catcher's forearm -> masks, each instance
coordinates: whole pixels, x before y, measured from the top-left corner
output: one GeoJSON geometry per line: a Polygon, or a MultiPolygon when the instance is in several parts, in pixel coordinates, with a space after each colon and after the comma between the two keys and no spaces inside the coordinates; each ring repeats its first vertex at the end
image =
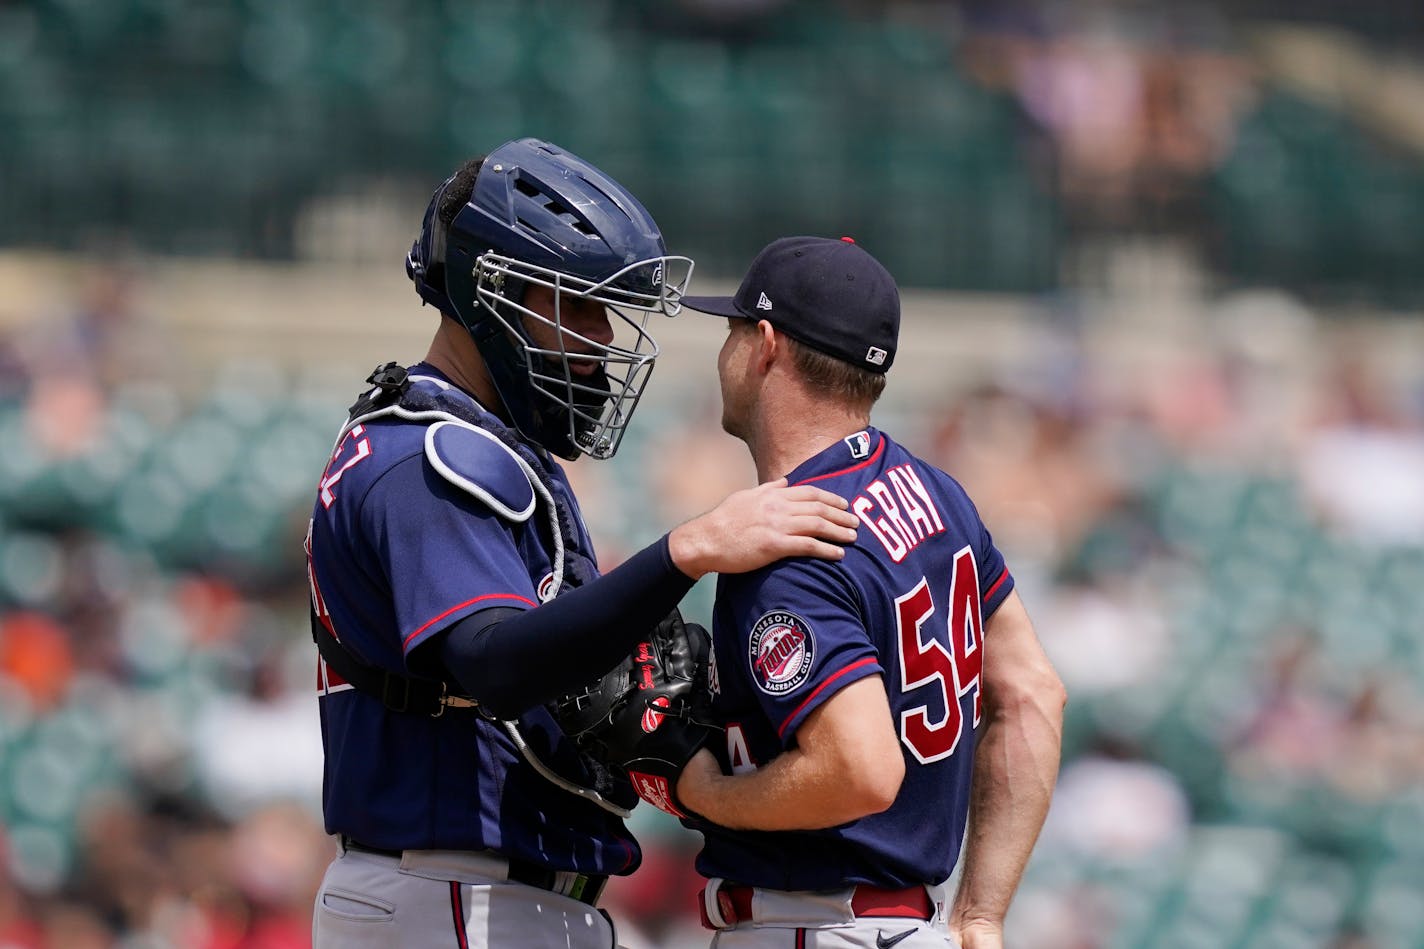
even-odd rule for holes
{"type": "Polygon", "coordinates": [[[533,609],[506,616],[491,626],[477,613],[456,624],[443,639],[440,655],[450,673],[470,695],[497,717],[512,718],[572,690],[622,661],[632,646],[677,605],[694,583],[671,562],[666,536],[606,574],[533,609]]]}
{"type": "Polygon", "coordinates": [[[1061,693],[1053,690],[1025,691],[1012,700],[987,710],[989,718],[978,741],[971,788],[971,806],[961,862],[961,878],[950,917],[952,927],[977,920],[1001,924],[1046,816],[1059,767],[1062,723],[1061,693]]]}

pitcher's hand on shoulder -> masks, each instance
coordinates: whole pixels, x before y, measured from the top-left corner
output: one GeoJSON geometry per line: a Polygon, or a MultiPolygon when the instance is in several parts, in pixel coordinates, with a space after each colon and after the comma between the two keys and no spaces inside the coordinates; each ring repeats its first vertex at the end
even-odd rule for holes
{"type": "Polygon", "coordinates": [[[785,557],[806,556],[839,561],[844,555],[844,545],[854,541],[859,521],[841,496],[810,485],[788,486],[785,477],[729,495],[712,510],[673,529],[669,536],[669,549],[675,565],[690,577],[699,578],[708,572],[735,573],[748,572],[785,557]]]}

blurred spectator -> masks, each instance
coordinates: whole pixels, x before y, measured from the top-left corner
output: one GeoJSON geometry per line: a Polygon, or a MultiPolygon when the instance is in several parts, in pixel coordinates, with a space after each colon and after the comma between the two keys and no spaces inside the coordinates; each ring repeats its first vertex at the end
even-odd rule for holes
{"type": "Polygon", "coordinates": [[[34,708],[42,714],[53,710],[60,705],[70,684],[75,665],[67,630],[45,615],[29,612],[0,613],[0,675],[21,686],[34,708]]]}
{"type": "Polygon", "coordinates": [[[1087,882],[1069,882],[1052,889],[1026,888],[1015,897],[1011,926],[1014,937],[1022,943],[1040,949],[1098,949],[1106,945],[1104,933],[1114,931],[1114,905],[1110,895],[1087,882]]]}
{"type": "Polygon", "coordinates": [[[162,368],[165,359],[172,356],[152,320],[138,305],[138,272],[127,264],[101,264],[82,270],[78,277],[77,299],[68,311],[56,318],[41,318],[32,326],[23,346],[32,379],[37,383],[47,378],[60,377],[93,384],[102,391],[109,391],[129,380],[152,378],[162,368]]]}
{"type": "Polygon", "coordinates": [[[234,883],[251,908],[252,915],[244,940],[237,944],[244,949],[300,949],[311,944],[311,910],[322,876],[336,849],[314,809],[289,802],[277,802],[254,811],[237,825],[230,843],[234,883]]]}
{"type": "Polygon", "coordinates": [[[1343,742],[1339,759],[1331,762],[1327,778],[1331,787],[1349,799],[1372,803],[1389,800],[1402,793],[1424,785],[1424,711],[1424,697],[1393,670],[1373,670],[1362,678],[1345,711],[1342,725],[1349,739],[1343,742]]]}
{"type": "Polygon", "coordinates": [[[1276,635],[1258,705],[1250,711],[1243,731],[1228,745],[1233,770],[1240,779],[1279,785],[1323,786],[1344,798],[1377,804],[1418,785],[1424,775],[1424,704],[1417,688],[1382,669],[1353,674],[1332,668],[1319,649],[1318,639],[1308,632],[1288,632],[1276,635]]]}
{"type": "Polygon", "coordinates": [[[29,386],[29,370],[25,361],[20,340],[21,334],[8,328],[0,329],[0,403],[20,398],[29,386]]]}
{"type": "MultiPolygon", "coordinates": [[[[96,800],[84,820],[81,847],[84,860],[69,900],[56,901],[57,915],[45,920],[51,933],[58,920],[67,931],[85,933],[95,946],[118,946],[121,936],[145,939],[144,945],[218,949],[299,949],[310,946],[310,903],[329,855],[330,842],[310,808],[280,802],[257,810],[233,826],[175,799],[152,799],[145,808],[135,798],[120,796],[96,800]]],[[[77,945],[50,936],[46,947],[77,945]]]]}
{"type": "Polygon", "coordinates": [[[238,817],[265,803],[288,798],[309,801],[320,800],[322,777],[320,731],[311,705],[315,687],[302,688],[315,674],[310,665],[306,641],[285,646],[272,642],[267,653],[256,658],[246,691],[218,694],[195,714],[188,737],[197,778],[212,804],[228,817],[238,817]]]}
{"type": "Polygon", "coordinates": [[[1318,636],[1311,630],[1285,630],[1272,638],[1266,660],[1266,667],[1258,676],[1259,702],[1248,713],[1243,731],[1231,744],[1231,757],[1236,770],[1277,781],[1307,780],[1321,773],[1336,756],[1342,743],[1351,739],[1343,730],[1343,712],[1330,672],[1321,654],[1318,636]]]}
{"type": "Polygon", "coordinates": [[[1134,865],[1170,858],[1186,845],[1192,814],[1186,791],[1170,770],[1142,758],[1139,751],[1121,741],[1101,735],[1090,749],[1064,766],[1043,833],[1044,844],[1051,848],[1065,848],[1095,862],[1134,865]]]}
{"type": "Polygon", "coordinates": [[[1085,698],[1165,680],[1173,652],[1169,627],[1161,613],[1161,603],[1132,584],[1119,584],[1106,577],[1102,582],[1069,582],[1055,587],[1037,609],[1045,628],[1053,631],[1043,639],[1046,650],[1071,694],[1085,698]]]}
{"type": "Polygon", "coordinates": [[[1347,349],[1329,370],[1316,427],[1306,438],[1300,457],[1300,475],[1305,489],[1327,523],[1347,535],[1373,544],[1418,544],[1424,541],[1424,440],[1424,413],[1409,413],[1407,402],[1390,394],[1376,367],[1347,349]]]}
{"type": "Polygon", "coordinates": [[[990,383],[954,400],[933,436],[936,444],[928,458],[950,473],[972,493],[997,543],[1017,559],[1027,558],[1050,565],[1076,548],[1088,530],[1112,505],[1119,492],[1118,480],[1090,447],[1085,419],[1075,414],[1071,399],[1055,393],[1051,402],[990,383]]]}
{"type": "Polygon", "coordinates": [[[648,457],[669,460],[668,464],[657,464],[647,474],[654,490],[657,516],[665,521],[681,521],[709,510],[728,493],[755,485],[756,473],[745,453],[736,450],[736,442],[720,428],[720,402],[704,398],[676,424],[669,425],[651,439],[647,452],[648,457]]]}
{"type": "Polygon", "coordinates": [[[81,818],[79,829],[80,864],[72,893],[85,905],[93,908],[119,932],[143,932],[151,926],[158,901],[165,888],[173,883],[164,851],[170,839],[157,819],[141,810],[137,801],[125,795],[104,795],[93,800],[81,818]]]}
{"type": "Polygon", "coordinates": [[[79,455],[96,446],[110,397],[123,383],[161,378],[176,356],[169,341],[136,302],[136,273],[122,265],[100,265],[80,271],[78,297],[69,310],[37,316],[17,336],[14,349],[26,387],[27,426],[46,457],[60,459],[79,455]]]}
{"type": "Polygon", "coordinates": [[[704,880],[694,871],[693,862],[700,847],[700,838],[683,830],[679,825],[657,813],[647,814],[640,810],[633,817],[634,829],[644,848],[643,866],[633,876],[611,878],[603,900],[618,925],[618,942],[629,949],[702,949],[709,942],[709,932],[700,926],[695,907],[704,880]]]}
{"type": "Polygon", "coordinates": [[[1011,5],[1014,15],[993,8],[972,11],[965,47],[970,72],[988,85],[1012,91],[1029,117],[1049,135],[1056,186],[1069,226],[1076,230],[1119,232],[1135,230],[1201,233],[1202,192],[1207,178],[1234,146],[1236,125],[1253,101],[1253,71],[1244,57],[1227,49],[1229,32],[1204,6],[1149,10],[1039,3],[1011,5]]]}

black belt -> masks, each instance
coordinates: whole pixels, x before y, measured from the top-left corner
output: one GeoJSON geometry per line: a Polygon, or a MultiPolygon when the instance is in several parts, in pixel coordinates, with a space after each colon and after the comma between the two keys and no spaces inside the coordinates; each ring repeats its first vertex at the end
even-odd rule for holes
{"type": "MultiPolygon", "coordinates": [[[[570,871],[556,871],[528,861],[492,853],[490,855],[506,860],[508,867],[507,880],[566,896],[589,905],[595,905],[608,879],[606,875],[583,874],[570,871]]],[[[344,836],[342,840],[346,849],[393,858],[400,861],[404,851],[367,845],[344,836]]]]}

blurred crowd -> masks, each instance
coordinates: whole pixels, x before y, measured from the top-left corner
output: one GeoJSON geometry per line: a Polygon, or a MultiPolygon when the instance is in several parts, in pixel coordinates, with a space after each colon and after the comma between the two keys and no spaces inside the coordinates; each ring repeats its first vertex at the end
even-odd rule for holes
{"type": "MultiPolygon", "coordinates": [[[[1196,302],[1188,320],[1114,320],[1111,308],[1041,306],[1028,350],[995,354],[955,380],[892,379],[881,422],[965,482],[1006,555],[1071,697],[1061,789],[1010,927],[1022,944],[1074,947],[1130,943],[1131,926],[1189,901],[1194,874],[1229,862],[1245,875],[1234,893],[1260,893],[1255,915],[1307,933],[1309,945],[1392,946],[1392,935],[1424,923],[1385,898],[1424,858],[1424,648],[1416,624],[1424,603],[1424,384],[1412,322],[1328,323],[1275,293],[1196,302]],[[1279,866],[1322,866],[1301,888],[1344,874],[1333,911],[1301,922],[1279,866]]],[[[162,322],[145,315],[130,274],[96,273],[74,305],[9,333],[0,425],[7,437],[0,526],[0,947],[295,948],[309,943],[309,903],[332,847],[319,826],[320,754],[300,546],[310,487],[348,392],[314,401],[272,380],[236,401],[220,376],[194,405],[161,397],[163,365],[127,354],[136,338],[163,352],[162,322]],[[234,503],[200,462],[231,467],[250,486],[273,451],[274,466],[297,469],[268,491],[273,529],[238,543],[254,514],[213,518],[234,503]],[[140,506],[133,493],[167,477],[186,489],[140,506]],[[127,461],[102,478],[103,462],[129,441],[127,461]],[[192,471],[170,457],[175,445],[191,454],[192,471]]],[[[667,379],[614,462],[571,467],[606,566],[753,477],[742,447],[719,430],[715,397],[667,379]]],[[[648,845],[644,870],[611,886],[608,899],[631,949],[704,945],[693,914],[695,837],[641,810],[634,822],[648,845]]],[[[701,584],[686,609],[705,621],[711,589],[701,584]]]]}
{"type": "MultiPolygon", "coordinates": [[[[996,535],[1072,697],[1061,788],[1012,925],[1025,944],[1082,947],[1124,942],[1134,901],[1157,906],[1191,879],[1207,828],[1234,825],[1273,833],[1273,852],[1317,855],[1347,875],[1336,911],[1311,931],[1322,945],[1390,946],[1389,933],[1424,921],[1378,909],[1379,889],[1424,858],[1424,653],[1416,624],[1424,594],[1424,375],[1405,345],[1413,324],[1332,325],[1273,293],[1202,303],[1189,325],[1136,326],[1044,306],[1030,351],[998,355],[928,405],[895,392],[925,392],[926,380],[891,380],[882,422],[964,481],[996,535]],[[1096,872],[1175,865],[1149,895],[1093,886],[1096,872]]],[[[320,760],[300,549],[309,477],[319,468],[344,395],[317,402],[304,429],[280,421],[294,394],[267,385],[262,408],[233,409],[220,381],[196,406],[152,397],[163,368],[124,353],[134,339],[163,340],[130,291],[131,274],[98,273],[73,307],[9,334],[0,422],[11,446],[0,504],[0,945],[18,947],[296,947],[308,944],[310,898],[333,847],[319,827],[320,760]],[[296,488],[276,493],[279,528],[246,546],[213,542],[242,523],[173,516],[166,534],[136,525],[131,492],[166,470],[150,459],[172,441],[233,464],[209,441],[188,438],[199,416],[211,427],[216,404],[255,460],[281,439],[296,488]],[[108,454],[136,414],[148,433],[123,472],[93,485],[74,475],[108,454]]],[[[572,467],[607,565],[752,477],[743,449],[720,431],[713,397],[668,379],[617,460],[572,467]]],[[[629,947],[702,945],[692,905],[694,836],[641,811],[635,821],[648,845],[645,868],[608,891],[629,947]]],[[[711,590],[700,584],[686,610],[705,619],[711,590]]],[[[196,487],[170,503],[202,509],[205,495],[196,487]]]]}
{"type": "MultiPolygon", "coordinates": [[[[1201,293],[1203,259],[1239,284],[1288,282],[1304,295],[1319,281],[1379,300],[1390,281],[1417,289],[1421,201],[1413,57],[1385,56],[1350,87],[1340,57],[1301,60],[1317,98],[1298,98],[1229,13],[1375,22],[1374,43],[1417,43],[1421,16],[1399,4],[1167,4],[890,0],[681,0],[676,4],[532,4],[538,13],[461,25],[473,6],[429,4],[425,19],[369,5],[370,36],[425,50],[427,27],[451,45],[406,85],[381,72],[382,57],[352,54],[348,72],[371,77],[313,100],[322,54],[363,45],[260,38],[335,34],[361,24],[324,3],[285,5],[232,3],[229,20],[201,5],[137,3],[118,31],[109,4],[0,5],[0,73],[16,80],[0,102],[18,130],[0,158],[30,176],[0,196],[24,237],[65,244],[75,214],[94,253],[113,249],[91,232],[131,209],[177,248],[289,252],[271,207],[291,214],[314,179],[327,183],[333,157],[381,177],[423,151],[411,143],[427,125],[443,149],[466,149],[470,124],[462,112],[421,115],[425,80],[493,103],[478,131],[571,127],[569,146],[628,159],[601,82],[570,88],[567,50],[601,39],[607,84],[649,68],[625,104],[668,151],[642,168],[660,220],[716,251],[789,212],[807,223],[854,214],[928,284],[983,279],[982,287],[1111,286],[1118,296],[1024,297],[1027,347],[982,351],[925,379],[894,373],[876,421],[964,482],[1003,551],[1070,696],[1062,777],[1051,816],[1008,925],[1011,944],[1051,949],[1154,946],[1379,949],[1424,944],[1424,341],[1418,317],[1315,312],[1282,291],[1201,293]],[[1131,259],[1133,246],[1191,248],[1184,284],[1155,272],[1123,285],[1105,262],[1131,259]],[[148,79],[110,75],[162,21],[169,46],[148,79]],[[259,96],[244,77],[221,97],[202,84],[281,57],[259,96]],[[1368,100],[1402,98],[1414,123],[1376,121],[1361,135],[1368,100]],[[677,37],[727,41],[725,51],[627,27],[631,8],[677,37]],[[866,190],[867,207],[819,201],[823,183],[866,190]],[[861,31],[893,6],[899,28],[861,31]],[[898,71],[904,98],[887,95],[882,71],[898,71]],[[743,194],[748,218],[730,216],[725,194],[743,194]],[[684,178],[716,182],[700,205],[684,178]],[[197,220],[189,204],[200,191],[215,211],[197,220]],[[209,103],[248,103],[236,122],[209,103]],[[796,44],[820,27],[825,50],[796,44]]],[[[261,361],[213,373],[196,393],[168,314],[152,311],[138,261],[82,270],[34,312],[12,312],[0,293],[0,911],[0,949],[298,949],[309,945],[310,902],[333,847],[320,823],[320,752],[302,544],[314,482],[353,391],[327,391],[261,361]]],[[[755,476],[742,445],[720,431],[716,395],[663,372],[615,460],[570,469],[606,568],[755,476]]],[[[643,870],[611,884],[606,899],[628,949],[705,947],[693,908],[697,838],[645,807],[632,820],[647,848],[643,870]]],[[[946,319],[907,321],[908,332],[957,333],[952,304],[946,319]]],[[[683,610],[707,622],[712,584],[699,583],[683,610]]]]}
{"type": "MultiPolygon", "coordinates": [[[[72,292],[0,338],[0,424],[8,442],[0,485],[0,944],[9,949],[134,947],[220,949],[309,946],[311,897],[334,848],[319,826],[320,744],[314,713],[312,659],[299,622],[307,595],[299,560],[302,513],[287,498],[278,543],[243,560],[198,536],[185,552],[156,542],[179,520],[158,498],[139,503],[161,475],[154,464],[195,413],[168,385],[176,347],[138,303],[137,274],[124,268],[95,268],[72,292]]],[[[211,444],[187,442],[193,465],[210,461],[211,444]]],[[[317,439],[305,451],[314,463],[325,451],[317,439]]],[[[179,506],[200,496],[195,490],[168,502],[179,506]]]]}

